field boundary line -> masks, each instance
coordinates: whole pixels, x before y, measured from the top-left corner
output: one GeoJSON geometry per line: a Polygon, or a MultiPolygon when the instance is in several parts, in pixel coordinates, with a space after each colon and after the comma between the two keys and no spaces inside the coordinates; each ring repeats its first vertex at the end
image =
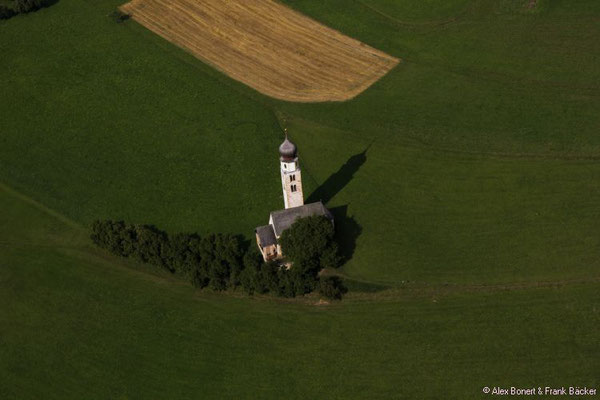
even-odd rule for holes
{"type": "Polygon", "coordinates": [[[69,226],[78,230],[86,230],[83,226],[75,221],[58,212],[49,208],[41,203],[26,195],[9,186],[2,182],[0,182],[0,190],[1,190],[18,199],[51,216],[55,218],[69,226]]]}
{"type": "Polygon", "coordinates": [[[413,22],[403,21],[396,18],[360,0],[356,0],[357,3],[371,11],[376,14],[388,20],[393,23],[401,26],[412,27],[437,27],[446,25],[460,21],[458,17],[466,12],[467,7],[460,12],[455,16],[445,19],[441,20],[419,21],[413,22]]]}
{"type": "MultiPolygon", "coordinates": [[[[382,290],[374,292],[368,292],[352,291],[348,293],[347,299],[359,302],[365,301],[386,302],[392,302],[407,299],[425,298],[430,297],[436,302],[438,299],[449,296],[471,293],[478,294],[491,294],[501,292],[515,292],[540,289],[555,289],[581,285],[596,285],[600,283],[600,277],[596,276],[585,279],[567,279],[552,281],[541,281],[502,283],[494,284],[424,284],[421,286],[388,287],[382,290]]],[[[369,281],[355,279],[342,273],[337,275],[345,279],[352,280],[364,283],[369,283],[369,281]]]]}

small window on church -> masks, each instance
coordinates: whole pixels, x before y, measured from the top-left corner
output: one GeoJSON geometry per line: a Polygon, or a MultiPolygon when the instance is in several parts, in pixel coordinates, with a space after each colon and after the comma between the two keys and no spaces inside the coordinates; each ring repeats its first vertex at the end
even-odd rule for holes
{"type": "Polygon", "coordinates": [[[297,188],[296,190],[296,185],[294,184],[295,185],[291,185],[291,192],[296,192],[297,188]]]}
{"type": "Polygon", "coordinates": [[[295,175],[291,175],[290,177],[290,181],[295,181],[295,175]]]}

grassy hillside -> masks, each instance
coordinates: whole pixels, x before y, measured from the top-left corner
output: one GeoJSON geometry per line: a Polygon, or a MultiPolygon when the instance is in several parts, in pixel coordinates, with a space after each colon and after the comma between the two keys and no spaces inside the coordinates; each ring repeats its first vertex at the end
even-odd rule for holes
{"type": "Polygon", "coordinates": [[[598,18],[600,8],[597,2],[538,1],[531,10],[526,1],[445,1],[446,7],[421,7],[426,2],[396,1],[352,2],[307,0],[287,3],[305,13],[404,60],[401,64],[371,89],[353,101],[336,104],[280,104],[280,112],[291,120],[306,166],[320,184],[347,161],[369,147],[365,160],[342,190],[334,190],[331,205],[348,205],[348,211],[362,228],[352,261],[344,268],[352,276],[388,282],[411,281],[444,282],[545,280],[598,274],[599,260],[597,230],[599,214],[595,204],[600,200],[598,146],[600,123],[598,18]],[[322,157],[323,149],[335,149],[334,156],[322,157]]]}
{"type": "Polygon", "coordinates": [[[310,301],[279,302],[274,300],[194,292],[190,287],[161,276],[139,272],[89,247],[82,229],[1,188],[0,241],[0,344],[1,399],[198,399],[259,398],[263,399],[346,398],[419,398],[480,399],[482,387],[489,385],[523,385],[564,384],[598,386],[599,354],[597,325],[600,321],[598,283],[513,290],[492,289],[388,291],[370,295],[352,294],[339,305],[315,306],[310,301]]]}
{"type": "Polygon", "coordinates": [[[374,87],[351,102],[334,104],[289,104],[267,99],[232,81],[130,21],[118,25],[109,15],[118,1],[80,2],[64,0],[48,9],[2,22],[1,65],[4,76],[1,99],[0,180],[84,225],[96,218],[116,218],[152,223],[170,230],[229,231],[250,236],[254,226],[264,223],[269,211],[281,207],[276,152],[283,124],[299,144],[307,189],[312,199],[325,198],[354,219],[340,221],[351,260],[343,270],[349,276],[396,285],[404,281],[431,282],[499,282],[571,279],[597,275],[600,245],[595,228],[600,221],[595,205],[600,201],[598,152],[599,102],[595,16],[599,12],[596,2],[567,3],[539,1],[533,10],[520,1],[459,1],[418,5],[414,2],[378,2],[300,1],[289,5],[403,59],[402,63],[374,87]],[[369,147],[365,159],[334,175],[351,158],[369,147]]]}
{"type": "Polygon", "coordinates": [[[348,241],[357,243],[353,258],[343,269],[351,276],[391,283],[399,280],[425,282],[501,282],[558,280],[598,276],[600,264],[600,236],[596,233],[600,215],[597,205],[600,198],[600,164],[593,160],[573,160],[527,157],[492,157],[464,152],[435,151],[416,144],[401,143],[388,137],[376,138],[374,142],[358,133],[320,127],[305,120],[289,120],[292,130],[299,133],[298,145],[305,155],[305,166],[316,180],[326,183],[315,199],[333,197],[329,204],[333,207],[343,206],[361,232],[356,236],[353,223],[347,228],[341,220],[340,230],[348,234],[348,241]],[[338,193],[336,185],[327,183],[327,178],[332,174],[349,183],[338,193]],[[320,157],[320,147],[338,148],[338,142],[344,146],[329,157],[320,157]],[[363,160],[359,156],[366,150],[363,160]]]}
{"type": "Polygon", "coordinates": [[[280,141],[281,132],[276,119],[269,109],[248,98],[241,86],[234,90],[235,82],[218,80],[219,74],[133,23],[119,24],[109,17],[116,3],[62,1],[49,8],[3,22],[0,50],[9,56],[0,59],[0,68],[3,72],[2,93],[11,93],[0,100],[2,134],[0,140],[1,179],[55,209],[82,223],[88,223],[98,217],[114,217],[143,222],[147,221],[166,227],[198,231],[223,230],[239,232],[264,220],[266,211],[280,204],[277,168],[272,167],[277,160],[273,153],[280,141]]]}
{"type": "Polygon", "coordinates": [[[296,0],[283,2],[323,22],[403,60],[389,75],[351,102],[331,104],[291,104],[268,99],[218,73],[131,21],[117,23],[109,15],[121,1],[62,0],[48,8],[0,23],[0,303],[0,399],[275,398],[417,398],[480,399],[482,386],[580,385],[599,387],[599,338],[600,190],[599,1],[538,0],[532,9],[525,0],[356,0],[296,0]],[[247,235],[282,204],[276,151],[284,125],[298,144],[308,198],[326,200],[335,213],[348,262],[341,271],[356,289],[341,303],[318,308],[315,296],[288,302],[230,294],[200,293],[160,272],[112,258],[90,246],[85,227],[95,218],[123,218],[133,222],[152,223],[171,231],[228,231],[247,235]]]}
{"type": "Polygon", "coordinates": [[[600,6],[597,1],[537,1],[535,9],[527,9],[528,0],[481,0],[444,2],[457,8],[441,17],[433,6],[427,17],[401,22],[411,5],[429,3],[405,0],[385,1],[302,0],[285,2],[327,24],[404,60],[401,64],[371,90],[349,103],[321,105],[284,105],[285,110],[328,126],[357,131],[367,136],[385,135],[448,150],[522,155],[533,154],[554,157],[597,157],[599,153],[598,140],[599,115],[600,45],[596,39],[600,34],[597,22],[600,6]]]}

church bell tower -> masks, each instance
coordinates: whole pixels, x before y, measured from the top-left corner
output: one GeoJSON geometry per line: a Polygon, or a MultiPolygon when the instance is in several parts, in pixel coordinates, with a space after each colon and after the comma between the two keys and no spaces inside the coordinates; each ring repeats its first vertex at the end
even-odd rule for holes
{"type": "Polygon", "coordinates": [[[286,130],[286,137],[283,143],[279,146],[280,162],[280,170],[285,209],[296,207],[304,205],[304,201],[302,188],[301,171],[298,163],[297,148],[295,144],[288,139],[286,130]]]}

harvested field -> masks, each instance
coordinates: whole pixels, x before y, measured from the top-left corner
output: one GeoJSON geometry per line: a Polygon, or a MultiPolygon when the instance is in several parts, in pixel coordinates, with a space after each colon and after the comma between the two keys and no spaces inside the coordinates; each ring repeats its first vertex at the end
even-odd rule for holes
{"type": "Polygon", "coordinates": [[[323,25],[279,3],[269,0],[134,0],[121,6],[121,10],[131,15],[134,20],[235,79],[266,95],[283,100],[301,102],[343,101],[355,97],[383,76],[397,64],[399,60],[323,25]]]}

